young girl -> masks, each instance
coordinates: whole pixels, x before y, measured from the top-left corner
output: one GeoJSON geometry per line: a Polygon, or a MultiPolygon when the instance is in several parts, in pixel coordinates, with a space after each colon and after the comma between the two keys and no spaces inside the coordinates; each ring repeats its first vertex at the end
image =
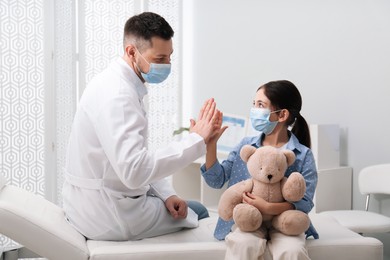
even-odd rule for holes
{"type": "MultiPolygon", "coordinates": [[[[240,158],[240,151],[243,145],[249,144],[257,148],[265,145],[293,151],[296,156],[295,162],[285,172],[286,177],[296,171],[302,174],[306,182],[306,192],[303,199],[295,203],[284,202],[280,203],[269,203],[261,198],[252,194],[243,194],[243,201],[256,207],[265,214],[277,215],[287,210],[296,209],[308,213],[314,207],[313,198],[318,178],[314,158],[311,150],[310,135],[307,123],[300,113],[302,102],[301,95],[294,84],[286,80],[269,82],[258,88],[250,113],[250,117],[253,128],[261,133],[257,136],[245,137],[230,153],[227,159],[221,163],[217,160],[217,141],[227,127],[222,127],[218,133],[207,145],[206,162],[201,168],[202,175],[209,186],[215,188],[221,188],[228,181],[228,187],[238,182],[250,178],[246,165],[240,158]]],[[[287,236],[275,230],[269,230],[268,237],[264,237],[261,232],[242,232],[233,226],[234,222],[219,219],[214,234],[217,239],[221,240],[225,239],[227,244],[226,259],[262,259],[267,244],[274,259],[309,259],[305,244],[305,235],[297,236],[287,236]]],[[[306,232],[306,238],[310,236],[318,239],[318,235],[312,224],[306,232]]]]}

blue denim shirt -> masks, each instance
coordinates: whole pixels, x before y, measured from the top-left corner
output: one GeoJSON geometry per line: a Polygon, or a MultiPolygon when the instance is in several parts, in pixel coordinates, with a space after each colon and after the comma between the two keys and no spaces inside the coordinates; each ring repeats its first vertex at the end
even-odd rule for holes
{"type": "MultiPolygon", "coordinates": [[[[263,132],[259,136],[247,137],[243,138],[241,142],[230,152],[228,158],[221,163],[218,160],[210,169],[206,170],[205,165],[202,165],[201,172],[206,182],[210,187],[219,189],[223,187],[226,182],[228,182],[228,187],[251,177],[247,169],[246,163],[240,158],[240,151],[243,146],[248,144],[258,148],[263,145],[261,141],[264,136],[263,132]]],[[[314,205],[313,200],[314,194],[318,179],[314,157],[311,150],[307,147],[299,143],[299,142],[295,135],[290,132],[290,138],[285,148],[292,151],[295,153],[296,159],[294,163],[287,168],[285,175],[287,177],[293,172],[298,172],[302,174],[306,182],[306,192],[302,200],[294,203],[295,209],[300,210],[306,213],[310,212],[314,205]]],[[[219,218],[214,234],[217,239],[223,240],[230,231],[234,221],[225,221],[219,218]]],[[[309,228],[306,232],[306,238],[312,236],[316,239],[320,237],[312,224],[311,223],[309,228]]]]}

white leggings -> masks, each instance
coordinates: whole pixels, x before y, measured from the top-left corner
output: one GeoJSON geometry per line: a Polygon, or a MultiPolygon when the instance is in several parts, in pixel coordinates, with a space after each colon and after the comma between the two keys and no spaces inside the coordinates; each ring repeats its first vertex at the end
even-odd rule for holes
{"type": "Polygon", "coordinates": [[[227,249],[225,257],[225,260],[263,260],[267,244],[268,246],[269,252],[274,260],[310,260],[305,244],[305,236],[304,234],[297,236],[287,236],[275,230],[269,231],[269,236],[270,240],[267,241],[261,231],[249,232],[242,232],[239,228],[235,228],[225,239],[227,245],[227,249]]]}

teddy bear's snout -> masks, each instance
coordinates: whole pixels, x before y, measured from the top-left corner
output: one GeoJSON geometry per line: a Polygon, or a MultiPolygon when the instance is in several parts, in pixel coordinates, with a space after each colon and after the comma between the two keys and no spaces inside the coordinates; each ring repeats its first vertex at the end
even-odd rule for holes
{"type": "Polygon", "coordinates": [[[270,175],[267,175],[268,180],[271,180],[273,176],[274,175],[268,174],[270,175]]]}

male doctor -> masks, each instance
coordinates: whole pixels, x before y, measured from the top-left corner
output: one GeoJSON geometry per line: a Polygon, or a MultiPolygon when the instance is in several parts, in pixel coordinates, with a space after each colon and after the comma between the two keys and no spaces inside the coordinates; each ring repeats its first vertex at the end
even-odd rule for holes
{"type": "Polygon", "coordinates": [[[213,99],[206,101],[201,110],[197,121],[191,120],[190,134],[181,141],[172,143],[153,152],[147,150],[147,119],[142,98],[148,93],[144,83],[160,83],[168,77],[171,68],[170,57],[173,51],[172,44],[173,30],[164,18],[154,13],[146,12],[132,17],[126,22],[124,30],[124,55],[110,64],[108,68],[94,78],[84,92],[75,115],[68,146],[65,180],[63,191],[63,205],[68,221],[81,233],[89,239],[104,240],[133,240],[156,236],[177,231],[185,227],[196,227],[201,214],[208,216],[207,210],[200,204],[192,207],[197,213],[187,206],[187,202],[176,196],[172,186],[164,178],[183,168],[206,153],[206,142],[221,131],[222,113],[217,109],[213,99]]]}

